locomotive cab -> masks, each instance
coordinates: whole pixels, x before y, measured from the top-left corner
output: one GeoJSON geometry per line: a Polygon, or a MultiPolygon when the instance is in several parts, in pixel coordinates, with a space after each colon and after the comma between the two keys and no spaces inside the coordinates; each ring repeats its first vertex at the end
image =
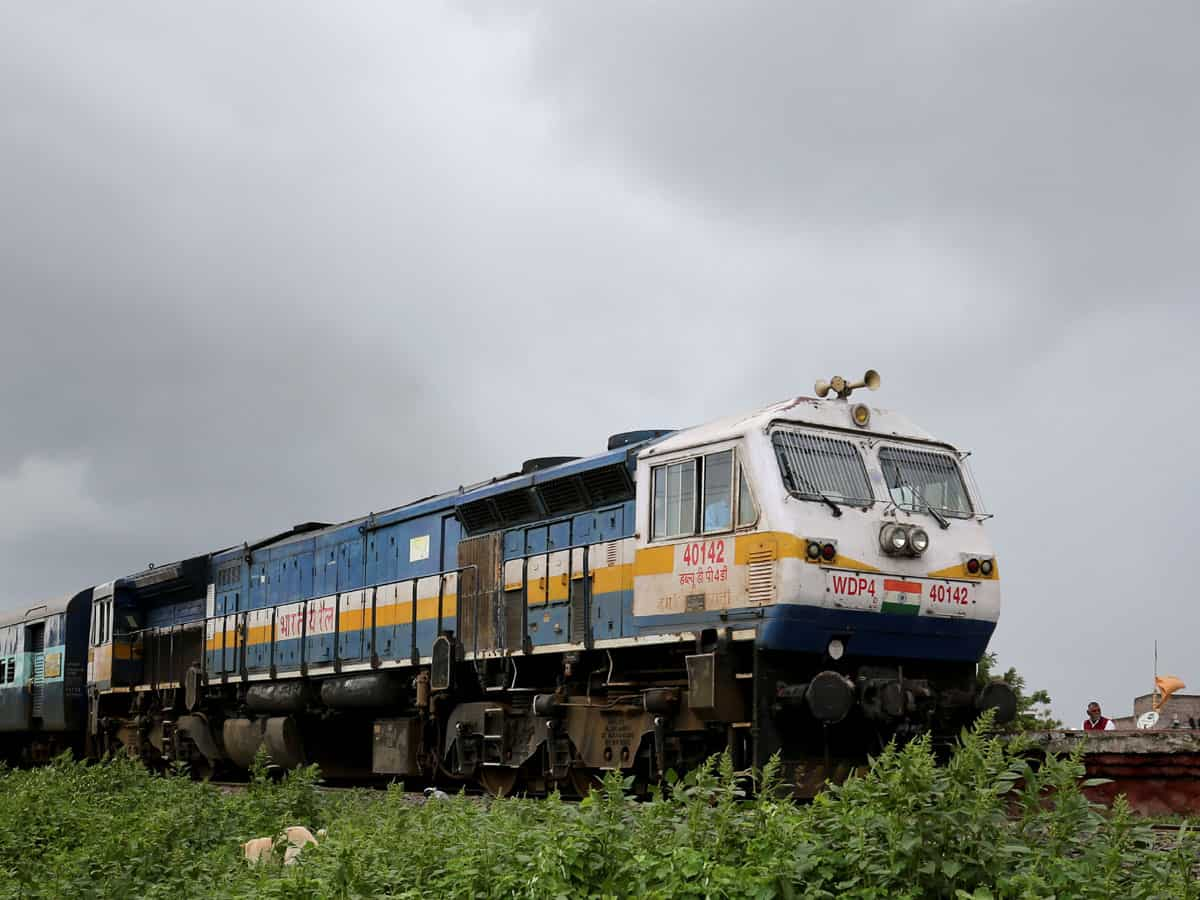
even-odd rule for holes
{"type": "Polygon", "coordinates": [[[88,677],[90,705],[89,737],[99,748],[123,746],[128,753],[150,759],[160,758],[163,750],[163,728],[139,727],[138,719],[156,722],[178,711],[186,671],[200,662],[205,592],[207,588],[207,555],[148,569],[92,589],[91,648],[88,677]]]}
{"type": "Polygon", "coordinates": [[[98,587],[93,590],[91,635],[92,643],[92,665],[89,681],[101,690],[128,689],[142,682],[143,648],[141,628],[142,614],[132,590],[122,579],[98,587]]]}
{"type": "MultiPolygon", "coordinates": [[[[847,402],[853,387],[841,382],[838,399],[796,398],[752,414],[680,432],[641,451],[638,464],[639,524],[634,608],[644,625],[665,633],[691,631],[713,635],[689,662],[689,702],[704,719],[720,718],[713,699],[719,681],[709,671],[737,672],[740,706],[753,709],[754,761],[761,766],[774,751],[793,761],[823,758],[831,746],[849,748],[927,730],[952,736],[984,706],[996,705],[1000,719],[1014,712],[1012,698],[997,688],[981,698],[974,686],[975,670],[999,614],[999,570],[984,525],[987,516],[962,453],[890,411],[847,402]]],[[[817,764],[807,778],[819,785],[830,772],[817,764]]]]}

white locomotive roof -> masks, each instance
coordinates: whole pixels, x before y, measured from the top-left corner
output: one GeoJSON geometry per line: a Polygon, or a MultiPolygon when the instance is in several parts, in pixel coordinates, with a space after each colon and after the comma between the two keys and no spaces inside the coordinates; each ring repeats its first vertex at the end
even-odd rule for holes
{"type": "Polygon", "coordinates": [[[680,430],[654,443],[640,453],[640,457],[656,456],[693,447],[741,437],[756,430],[763,430],[774,422],[786,422],[908,440],[912,440],[950,446],[934,437],[899,413],[871,406],[870,426],[862,429],[854,425],[851,418],[851,409],[860,401],[828,400],[799,396],[766,407],[751,413],[718,419],[708,423],[680,430]]]}

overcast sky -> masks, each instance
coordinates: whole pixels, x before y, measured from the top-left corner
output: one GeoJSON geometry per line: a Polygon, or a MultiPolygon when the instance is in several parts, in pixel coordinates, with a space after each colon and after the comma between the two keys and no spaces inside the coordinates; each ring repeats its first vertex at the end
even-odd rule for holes
{"type": "Polygon", "coordinates": [[[24,3],[7,9],[0,44],[0,609],[15,609],[143,567],[253,538],[307,519],[339,520],[499,473],[534,455],[595,452],[618,429],[688,425],[810,390],[814,378],[880,369],[884,388],[872,397],[973,453],[1004,575],[1004,610],[993,646],[1074,721],[1092,696],[1117,715],[1150,688],[1154,637],[1161,666],[1200,690],[1200,603],[1194,583],[1197,425],[1200,233],[1200,8],[1192,4],[547,2],[503,4],[291,3],[24,3]]]}

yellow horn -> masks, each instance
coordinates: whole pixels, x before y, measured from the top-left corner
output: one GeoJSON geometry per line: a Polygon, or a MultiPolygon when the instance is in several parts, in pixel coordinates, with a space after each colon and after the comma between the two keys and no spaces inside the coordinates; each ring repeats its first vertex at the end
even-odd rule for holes
{"type": "Polygon", "coordinates": [[[829,392],[831,387],[828,381],[823,380],[819,380],[814,384],[814,389],[817,396],[822,398],[826,397],[829,392]]]}
{"type": "Polygon", "coordinates": [[[846,396],[856,388],[865,387],[873,391],[879,388],[881,381],[879,374],[876,370],[868,369],[864,375],[862,381],[848,384],[846,386],[846,396]]]}

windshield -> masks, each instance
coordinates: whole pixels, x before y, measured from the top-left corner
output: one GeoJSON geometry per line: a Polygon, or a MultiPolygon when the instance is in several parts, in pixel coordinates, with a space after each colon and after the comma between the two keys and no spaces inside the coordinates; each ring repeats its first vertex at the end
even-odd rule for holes
{"type": "Polygon", "coordinates": [[[879,460],[893,502],[903,510],[920,511],[931,508],[947,516],[969,518],[974,512],[956,460],[944,454],[897,447],[882,447],[879,451],[879,460]]]}
{"type": "Polygon", "coordinates": [[[862,506],[872,503],[874,499],[859,451],[851,441],[812,433],[780,428],[773,432],[772,441],[785,486],[790,493],[803,498],[862,506]]]}

